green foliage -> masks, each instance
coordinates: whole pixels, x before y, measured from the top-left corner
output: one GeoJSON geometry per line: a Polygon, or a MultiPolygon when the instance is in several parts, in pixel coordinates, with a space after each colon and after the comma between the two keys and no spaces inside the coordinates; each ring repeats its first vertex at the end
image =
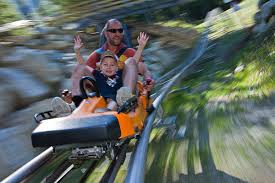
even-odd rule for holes
{"type": "Polygon", "coordinates": [[[53,4],[57,4],[63,6],[67,6],[74,5],[80,2],[79,0],[51,0],[55,3],[53,4]]]}
{"type": "Polygon", "coordinates": [[[11,22],[18,20],[19,20],[19,16],[17,12],[16,11],[15,7],[13,6],[5,0],[0,0],[0,25],[3,24],[11,22]]]}
{"type": "Polygon", "coordinates": [[[188,3],[184,2],[183,4],[177,5],[178,6],[162,9],[150,13],[146,13],[145,18],[143,14],[136,15],[132,15],[127,18],[134,19],[140,21],[148,20],[157,22],[166,21],[173,19],[178,19],[180,18],[189,23],[190,22],[194,22],[194,20],[199,20],[204,19],[208,11],[212,10],[213,8],[220,7],[224,7],[224,4],[222,0],[211,0],[207,1],[203,0],[196,0],[188,3]]]}
{"type": "Polygon", "coordinates": [[[38,11],[41,17],[42,16],[52,16],[58,14],[60,11],[60,6],[56,4],[51,1],[41,1],[40,4],[38,11]]]}
{"type": "MultiPolygon", "coordinates": [[[[182,81],[177,88],[187,87],[188,88],[176,94],[171,95],[163,105],[166,111],[170,111],[169,114],[175,114],[179,111],[195,109],[206,104],[210,100],[214,101],[220,98],[230,101],[250,99],[261,99],[270,96],[275,89],[275,64],[275,41],[272,31],[268,37],[253,39],[248,42],[244,48],[231,53],[235,55],[232,59],[225,60],[213,67],[215,60],[206,61],[200,64],[203,72],[193,73],[182,81]],[[238,72],[236,68],[240,68],[244,68],[238,72]],[[203,90],[198,88],[204,88],[204,83],[207,87],[203,90]],[[175,110],[175,106],[177,106],[177,110],[175,110]]],[[[216,54],[223,56],[225,54],[234,47],[239,44],[242,39],[247,36],[247,29],[239,29],[239,27],[234,25],[229,16],[229,19],[219,26],[217,27],[230,27],[231,32],[217,36],[215,42],[219,45],[216,50],[216,54]]],[[[171,21],[165,25],[172,26],[179,26],[177,21],[171,21]]],[[[254,7],[252,12],[244,15],[247,17],[254,11],[254,7]]],[[[242,11],[246,10],[244,7],[242,11]]]]}

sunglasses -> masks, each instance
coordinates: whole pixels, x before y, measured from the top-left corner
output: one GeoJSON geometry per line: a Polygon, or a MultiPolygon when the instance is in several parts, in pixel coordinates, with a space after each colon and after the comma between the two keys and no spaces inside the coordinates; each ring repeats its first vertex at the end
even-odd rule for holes
{"type": "Polygon", "coordinates": [[[123,31],[123,29],[121,28],[119,29],[108,29],[107,31],[112,33],[116,33],[117,32],[122,33],[123,31]]]}

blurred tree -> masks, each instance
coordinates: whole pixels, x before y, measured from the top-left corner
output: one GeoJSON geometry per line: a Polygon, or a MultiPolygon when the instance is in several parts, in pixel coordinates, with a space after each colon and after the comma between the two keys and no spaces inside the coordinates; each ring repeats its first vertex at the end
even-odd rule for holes
{"type": "Polygon", "coordinates": [[[203,19],[209,11],[217,7],[222,7],[220,8],[224,9],[226,5],[224,4],[223,0],[206,0],[208,1],[202,0],[195,0],[191,2],[184,5],[183,4],[182,11],[185,12],[186,12],[189,17],[193,19],[203,19]]]}
{"type": "Polygon", "coordinates": [[[259,0],[258,2],[258,6],[260,9],[261,5],[262,5],[270,0],[259,0]]]}
{"type": "Polygon", "coordinates": [[[53,3],[59,5],[64,6],[68,6],[77,4],[81,1],[77,0],[51,0],[53,3]]]}
{"type": "Polygon", "coordinates": [[[61,7],[55,3],[51,0],[44,0],[40,2],[40,7],[39,5],[38,11],[41,17],[42,16],[54,16],[59,14],[61,7]]]}
{"type": "Polygon", "coordinates": [[[15,21],[20,19],[20,17],[18,13],[16,12],[16,8],[9,3],[5,0],[0,0],[0,25],[3,24],[15,21]]]}

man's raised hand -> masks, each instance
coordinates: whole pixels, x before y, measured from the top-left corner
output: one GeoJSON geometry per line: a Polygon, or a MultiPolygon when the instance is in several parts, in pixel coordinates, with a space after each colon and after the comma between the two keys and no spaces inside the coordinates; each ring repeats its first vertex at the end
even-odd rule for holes
{"type": "Polygon", "coordinates": [[[138,42],[140,47],[144,48],[146,46],[148,39],[149,41],[149,36],[145,33],[144,32],[140,32],[140,34],[137,39],[138,42]]]}
{"type": "Polygon", "coordinates": [[[80,51],[80,50],[83,46],[83,44],[79,35],[77,35],[74,39],[74,50],[75,52],[80,51]]]}

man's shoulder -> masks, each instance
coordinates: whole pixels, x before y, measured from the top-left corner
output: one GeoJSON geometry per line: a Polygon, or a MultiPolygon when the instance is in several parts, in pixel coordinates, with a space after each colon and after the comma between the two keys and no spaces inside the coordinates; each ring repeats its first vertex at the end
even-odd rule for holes
{"type": "Polygon", "coordinates": [[[99,48],[95,50],[90,54],[92,55],[101,55],[104,51],[105,50],[101,47],[102,48],[99,48]]]}
{"type": "Polygon", "coordinates": [[[126,51],[131,52],[135,52],[137,51],[133,48],[129,47],[126,49],[126,51]]]}
{"type": "Polygon", "coordinates": [[[99,62],[100,58],[100,52],[99,54],[98,50],[96,50],[92,52],[89,56],[87,60],[87,65],[93,68],[96,68],[96,62],[99,62]]]}
{"type": "Polygon", "coordinates": [[[133,57],[131,56],[135,56],[134,55],[136,51],[134,48],[127,48],[124,53],[125,55],[133,57]]]}

